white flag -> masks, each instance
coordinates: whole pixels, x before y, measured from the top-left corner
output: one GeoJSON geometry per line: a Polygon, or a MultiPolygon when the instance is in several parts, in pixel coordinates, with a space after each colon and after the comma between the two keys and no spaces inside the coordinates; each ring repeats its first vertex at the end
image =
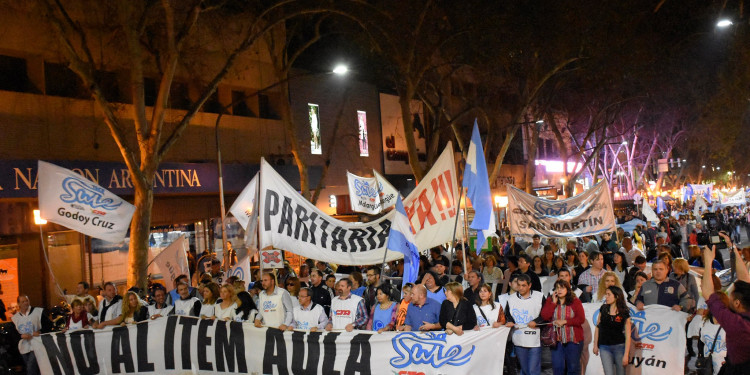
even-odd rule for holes
{"type": "Polygon", "coordinates": [[[183,274],[188,275],[189,271],[188,263],[186,253],[189,243],[184,235],[183,235],[171,244],[155,257],[153,261],[159,268],[164,280],[169,279],[170,281],[174,281],[176,277],[183,274]]]}
{"type": "Polygon", "coordinates": [[[77,231],[89,236],[111,242],[121,242],[126,234],[136,207],[95,183],[72,171],[43,161],[38,161],[38,198],[41,217],[45,219],[77,231]]]}
{"type": "Polygon", "coordinates": [[[258,174],[256,174],[242,191],[229,210],[243,228],[243,229],[247,230],[250,222],[254,215],[257,219],[257,206],[256,199],[258,195],[257,186],[258,188],[258,174]]]}
{"type": "Polygon", "coordinates": [[[397,190],[381,175],[373,169],[374,177],[363,177],[347,172],[348,186],[351,206],[353,211],[371,214],[376,214],[394,205],[399,194],[397,190]]]}
{"type": "Polygon", "coordinates": [[[698,195],[697,195],[695,199],[694,211],[693,211],[695,218],[701,222],[702,222],[701,212],[707,212],[708,208],[705,200],[702,196],[698,195]]]}
{"type": "Polygon", "coordinates": [[[245,281],[247,285],[247,283],[251,282],[250,263],[250,256],[248,255],[243,258],[236,263],[230,270],[228,275],[229,277],[233,276],[237,276],[241,280],[245,281]]]}
{"type": "Polygon", "coordinates": [[[658,217],[651,207],[650,206],[647,199],[644,199],[643,202],[642,208],[642,212],[645,217],[647,222],[654,222],[658,223],[660,221],[658,217]]]}

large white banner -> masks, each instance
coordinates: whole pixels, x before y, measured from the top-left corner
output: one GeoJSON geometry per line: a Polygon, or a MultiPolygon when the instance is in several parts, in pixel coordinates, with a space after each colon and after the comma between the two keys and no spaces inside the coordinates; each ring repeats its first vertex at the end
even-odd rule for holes
{"type": "MultiPolygon", "coordinates": [[[[375,220],[365,223],[353,223],[340,221],[324,213],[303,197],[278,174],[265,160],[261,160],[261,175],[259,217],[260,249],[270,247],[289,251],[308,258],[345,265],[359,265],[378,264],[382,262],[386,248],[391,223],[395,210],[375,220]]],[[[390,261],[402,258],[403,254],[390,250],[385,261],[390,261]]]]}
{"type": "MultiPolygon", "coordinates": [[[[630,375],[669,374],[684,374],[684,361],[686,341],[685,326],[687,319],[687,313],[677,312],[668,307],[659,305],[651,305],[640,311],[630,304],[630,317],[632,324],[630,358],[625,372],[630,375]]],[[[593,338],[601,304],[595,303],[583,303],[586,320],[584,327],[585,334],[584,351],[582,358],[582,364],[585,368],[585,375],[603,375],[603,369],[600,356],[593,355],[593,338]]]]}
{"type": "Polygon", "coordinates": [[[394,205],[399,194],[397,190],[382,176],[373,170],[375,177],[363,177],[347,172],[348,185],[351,207],[353,211],[371,214],[376,214],[394,205]]]}
{"type": "Polygon", "coordinates": [[[724,195],[721,196],[720,203],[723,206],[738,206],[745,205],[746,203],[745,191],[742,189],[736,193],[730,196],[724,195]]]}
{"type": "Polygon", "coordinates": [[[465,332],[462,336],[447,335],[443,332],[387,332],[380,334],[371,331],[335,332],[322,332],[282,331],[272,328],[256,328],[252,324],[181,316],[171,316],[137,324],[101,330],[79,330],[67,333],[46,334],[33,338],[32,343],[41,373],[54,375],[131,373],[148,374],[184,374],[188,373],[217,374],[241,373],[266,374],[485,374],[502,372],[506,339],[510,329],[504,327],[465,332]]]}
{"type": "Polygon", "coordinates": [[[152,261],[157,264],[164,279],[171,281],[166,285],[172,285],[171,282],[175,280],[177,276],[184,274],[185,275],[189,275],[189,268],[186,253],[189,246],[189,241],[183,235],[158,254],[152,261]]]}
{"type": "Polygon", "coordinates": [[[583,193],[568,199],[555,201],[530,195],[512,186],[508,187],[509,204],[508,209],[511,234],[517,236],[531,236],[535,234],[548,237],[576,237],[616,231],[616,223],[608,185],[603,181],[583,193]]]}
{"type": "Polygon", "coordinates": [[[89,236],[111,242],[119,242],[124,239],[134,213],[135,207],[97,184],[72,171],[40,160],[38,164],[38,198],[41,217],[45,219],[77,231],[89,236]]]}
{"type": "Polygon", "coordinates": [[[463,232],[459,219],[457,224],[456,216],[459,209],[459,193],[457,184],[452,144],[450,141],[429,172],[424,177],[413,191],[403,200],[404,206],[412,226],[416,232],[416,244],[420,251],[453,241],[454,228],[458,227],[460,229],[455,231],[457,240],[463,238],[463,232]]]}

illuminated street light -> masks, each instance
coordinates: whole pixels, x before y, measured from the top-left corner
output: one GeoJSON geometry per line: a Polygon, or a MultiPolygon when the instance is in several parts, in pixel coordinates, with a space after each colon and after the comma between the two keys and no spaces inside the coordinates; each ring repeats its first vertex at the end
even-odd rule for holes
{"type": "Polygon", "coordinates": [[[47,220],[43,219],[40,214],[40,210],[33,210],[34,221],[35,225],[43,225],[47,224],[47,220]]]}
{"type": "Polygon", "coordinates": [[[716,25],[717,27],[721,28],[725,28],[730,26],[733,25],[733,22],[727,19],[723,19],[719,21],[718,21],[716,25]]]}
{"type": "Polygon", "coordinates": [[[346,65],[340,64],[339,64],[333,69],[333,73],[337,75],[343,75],[347,74],[348,70],[348,68],[346,65]]]}

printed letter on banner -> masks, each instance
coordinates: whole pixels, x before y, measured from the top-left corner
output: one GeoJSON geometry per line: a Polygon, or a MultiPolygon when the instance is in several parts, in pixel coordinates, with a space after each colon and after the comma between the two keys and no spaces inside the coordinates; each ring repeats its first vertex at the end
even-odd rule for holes
{"type": "Polygon", "coordinates": [[[350,373],[383,375],[404,374],[444,374],[448,375],[479,374],[501,374],[503,369],[505,347],[509,329],[505,327],[467,331],[462,335],[448,335],[441,331],[427,332],[385,332],[376,335],[371,331],[335,332],[283,331],[276,329],[260,328],[234,321],[199,319],[194,317],[172,315],[125,326],[99,330],[79,330],[39,335],[30,341],[42,374],[101,374],[128,373],[170,375],[191,373],[230,374],[298,374],[303,373],[326,374],[341,374],[350,373]]]}
{"type": "MultiPolygon", "coordinates": [[[[452,145],[450,141],[431,169],[418,185],[403,201],[408,217],[416,233],[416,244],[420,251],[452,241],[458,213],[458,202],[459,194],[457,184],[452,145]]],[[[456,239],[463,238],[463,231],[459,229],[456,233],[456,239]]]]}
{"type": "Polygon", "coordinates": [[[608,184],[602,181],[587,191],[574,197],[558,201],[541,198],[530,195],[512,186],[508,186],[508,193],[509,197],[508,212],[511,234],[515,236],[531,236],[535,234],[548,237],[577,237],[615,231],[616,225],[612,203],[609,192],[608,184]]]}
{"type": "MultiPolygon", "coordinates": [[[[353,223],[340,221],[326,214],[303,197],[292,187],[263,159],[261,163],[259,221],[260,249],[272,248],[286,250],[305,257],[332,263],[348,265],[377,264],[382,263],[395,210],[375,220],[365,223],[353,223]]],[[[388,251],[386,261],[396,260],[403,257],[402,253],[388,251]]]]}
{"type": "Polygon", "coordinates": [[[123,240],[130,224],[135,207],[97,184],[72,171],[40,160],[38,166],[39,191],[38,196],[41,217],[89,236],[111,242],[119,242],[123,240]]]}

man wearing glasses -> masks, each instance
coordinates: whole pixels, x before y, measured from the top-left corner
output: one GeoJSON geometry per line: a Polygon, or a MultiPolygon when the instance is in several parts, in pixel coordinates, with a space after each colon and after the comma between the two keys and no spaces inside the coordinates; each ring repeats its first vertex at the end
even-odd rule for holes
{"type": "Polygon", "coordinates": [[[312,293],[309,288],[301,288],[298,296],[299,302],[299,306],[293,309],[293,318],[292,322],[287,328],[287,330],[292,330],[296,329],[303,330],[308,330],[312,332],[325,329],[325,327],[328,323],[328,318],[322,306],[312,302],[312,293]]]}
{"type": "MultiPolygon", "coordinates": [[[[371,311],[372,306],[377,303],[377,291],[381,283],[380,274],[381,276],[381,270],[379,266],[372,266],[367,269],[366,276],[367,280],[366,281],[367,287],[363,293],[362,297],[365,301],[365,306],[367,311],[371,311]]],[[[396,301],[400,300],[401,295],[397,288],[392,285],[389,285],[390,297],[392,301],[396,301]]]]}

